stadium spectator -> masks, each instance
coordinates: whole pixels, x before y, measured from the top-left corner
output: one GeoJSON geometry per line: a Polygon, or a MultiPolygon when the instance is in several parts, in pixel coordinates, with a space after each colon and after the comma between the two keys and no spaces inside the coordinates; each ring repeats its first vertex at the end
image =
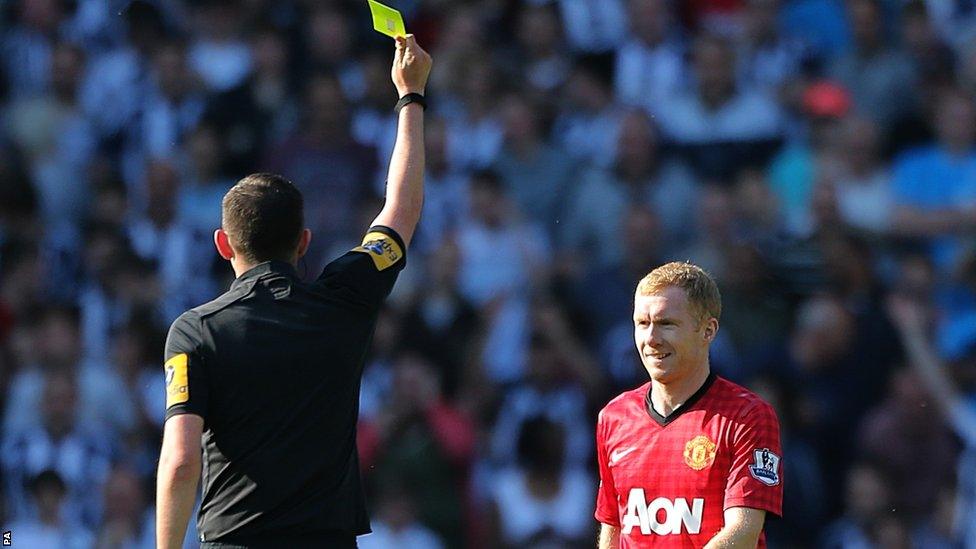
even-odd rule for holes
{"type": "Polygon", "coordinates": [[[426,127],[426,145],[427,163],[424,210],[423,215],[425,222],[418,230],[416,248],[419,253],[425,255],[434,253],[448,242],[455,234],[469,210],[468,178],[464,176],[464,171],[454,169],[448,158],[448,139],[449,129],[446,122],[443,118],[432,117],[426,127]]]}
{"type": "Polygon", "coordinates": [[[468,300],[462,296],[458,287],[458,272],[461,252],[453,241],[446,241],[430,255],[424,283],[411,303],[404,309],[402,325],[402,348],[415,351],[431,360],[442,382],[445,396],[453,399],[461,392],[476,390],[479,373],[477,366],[481,320],[478,309],[468,300]]]}
{"type": "Polygon", "coordinates": [[[587,518],[590,512],[589,500],[593,497],[593,481],[584,467],[566,461],[566,430],[560,422],[539,416],[523,422],[516,436],[517,463],[504,469],[494,476],[488,497],[490,504],[489,517],[493,547],[544,547],[551,546],[573,548],[589,546],[591,533],[587,518]]]}
{"type": "Polygon", "coordinates": [[[79,286],[76,291],[83,345],[81,351],[86,359],[102,362],[108,353],[111,332],[126,322],[136,305],[136,299],[153,301],[157,298],[155,273],[138,281],[135,287],[125,285],[133,280],[123,279],[122,274],[140,270],[148,265],[132,252],[122,228],[102,225],[90,225],[85,233],[82,268],[82,276],[73,283],[79,286]]]}
{"type": "MultiPolygon", "coordinates": [[[[306,30],[305,43],[309,57],[304,61],[311,71],[328,70],[338,77],[344,96],[352,101],[358,101],[367,93],[362,67],[353,55],[355,36],[349,21],[348,10],[335,4],[319,4],[312,7],[306,30]]],[[[388,90],[388,86],[383,87],[388,90]]]]}
{"type": "Polygon", "coordinates": [[[487,378],[496,383],[512,383],[523,375],[528,331],[528,298],[532,288],[545,277],[551,250],[545,235],[538,227],[523,221],[513,205],[496,173],[490,170],[473,173],[469,189],[471,204],[470,216],[459,227],[456,240],[460,252],[459,287],[462,295],[478,307],[486,309],[488,320],[485,345],[482,351],[484,367],[487,378]]]}
{"type": "Polygon", "coordinates": [[[133,408],[135,418],[132,428],[121,434],[119,451],[122,455],[118,460],[144,479],[151,479],[154,474],[157,458],[158,433],[163,426],[165,401],[165,381],[158,376],[156,362],[160,336],[154,322],[144,313],[135,317],[125,326],[113,335],[112,360],[113,371],[117,372],[125,386],[125,395],[116,398],[133,408]]]}
{"type": "Polygon", "coordinates": [[[562,108],[555,119],[552,131],[554,138],[574,159],[602,167],[609,165],[615,157],[616,141],[625,110],[614,101],[610,60],[607,56],[590,55],[579,59],[571,71],[569,79],[564,87],[565,96],[561,101],[562,108]]]}
{"type": "Polygon", "coordinates": [[[912,0],[904,4],[900,14],[900,36],[903,41],[903,47],[913,63],[913,69],[919,80],[924,98],[925,87],[950,85],[954,78],[953,66],[956,61],[956,55],[947,42],[950,38],[945,35],[940,35],[929,13],[926,2],[919,0],[912,0]]]}
{"type": "Polygon", "coordinates": [[[576,176],[580,167],[562,147],[548,139],[546,111],[541,103],[533,102],[518,94],[508,94],[500,105],[504,134],[504,142],[500,153],[493,166],[519,210],[532,222],[543,228],[551,240],[555,241],[558,237],[561,225],[566,223],[564,215],[576,176]]]}
{"type": "Polygon", "coordinates": [[[490,437],[492,465],[497,468],[513,467],[518,456],[516,451],[520,433],[528,421],[536,417],[542,417],[560,427],[562,431],[564,454],[561,461],[571,467],[584,467],[591,455],[592,431],[585,416],[587,405],[586,392],[577,372],[587,364],[574,365],[569,360],[586,361],[559,350],[556,345],[573,345],[568,342],[553,343],[554,337],[543,335],[540,331],[531,338],[528,362],[528,371],[524,382],[509,389],[499,409],[493,432],[490,437]]]}
{"type": "Polygon", "coordinates": [[[190,6],[194,40],[189,46],[187,53],[187,61],[204,85],[211,91],[226,91],[239,85],[248,77],[252,69],[252,53],[243,39],[243,13],[234,2],[223,0],[211,0],[190,6]]]}
{"type": "MultiPolygon", "coordinates": [[[[373,176],[372,187],[377,193],[382,194],[395,141],[395,132],[397,121],[396,113],[390,110],[388,103],[389,86],[388,81],[389,77],[388,56],[386,50],[371,49],[361,55],[360,63],[365,90],[359,101],[352,109],[350,132],[357,143],[374,149],[376,161],[376,172],[373,176]]],[[[428,156],[428,175],[432,167],[430,163],[431,152],[435,149],[428,138],[427,144],[428,156]]],[[[426,129],[428,137],[434,128],[429,124],[426,129]]],[[[442,123],[442,119],[432,117],[432,122],[436,121],[442,123]]]]}
{"type": "Polygon", "coordinates": [[[679,249],[693,237],[690,221],[698,199],[696,181],[686,166],[661,152],[661,138],[658,129],[644,111],[632,110],[622,118],[615,140],[615,152],[613,164],[609,168],[589,170],[578,179],[570,196],[559,245],[601,268],[622,261],[627,252],[618,236],[622,231],[622,224],[628,208],[635,204],[645,204],[652,209],[659,222],[660,244],[669,248],[668,252],[679,249]]]}
{"type": "Polygon", "coordinates": [[[36,312],[34,317],[26,323],[29,328],[27,335],[29,348],[19,357],[21,368],[11,377],[3,424],[5,434],[13,435],[27,429],[41,428],[45,421],[41,411],[49,404],[43,396],[49,384],[47,377],[54,375],[71,379],[71,395],[79,406],[70,413],[76,414],[85,429],[94,431],[97,435],[109,439],[111,433],[125,432],[133,427],[134,411],[128,400],[117,396],[125,392],[124,383],[110,367],[107,354],[95,359],[83,357],[79,329],[78,310],[70,307],[49,306],[36,312]]]}
{"type": "Polygon", "coordinates": [[[892,221],[893,197],[891,173],[880,157],[882,144],[877,125],[869,119],[854,116],[844,119],[841,123],[838,134],[843,165],[841,173],[834,181],[826,180],[817,183],[829,187],[833,195],[841,221],[852,228],[874,236],[881,236],[890,232],[892,221]]]}
{"type": "Polygon", "coordinates": [[[311,229],[317,236],[306,260],[311,271],[319,271],[326,257],[332,257],[337,246],[343,246],[355,238],[350,233],[356,205],[369,190],[375,162],[372,150],[353,141],[350,132],[350,109],[339,80],[334,74],[318,73],[306,82],[301,116],[302,124],[293,135],[272,149],[265,162],[266,168],[292,179],[306,198],[308,205],[307,214],[311,229]]]}
{"type": "MultiPolygon", "coordinates": [[[[157,262],[162,294],[159,306],[165,319],[174,319],[183,311],[194,303],[198,303],[215,292],[213,276],[208,276],[212,262],[208,249],[211,238],[210,231],[203,228],[201,224],[193,224],[187,218],[188,212],[181,208],[180,198],[182,185],[175,167],[164,161],[155,161],[147,167],[145,185],[147,204],[144,214],[131,217],[126,231],[134,252],[143,260],[157,262]]],[[[183,196],[197,193],[192,190],[183,196]]],[[[187,200],[183,203],[188,206],[191,201],[187,200]]]]}
{"type": "Polygon", "coordinates": [[[767,142],[775,142],[781,138],[785,128],[781,108],[764,90],[745,88],[739,81],[736,73],[737,59],[734,45],[728,40],[717,35],[704,35],[696,37],[693,48],[693,87],[670,98],[658,113],[657,121],[665,138],[688,148],[695,159],[694,166],[704,175],[709,176],[730,174],[747,162],[757,161],[756,156],[769,156],[767,142]],[[741,155],[733,155],[730,151],[738,151],[741,155]]]}
{"type": "Polygon", "coordinates": [[[77,229],[89,206],[89,181],[86,173],[95,153],[95,137],[93,128],[79,106],[77,92],[85,69],[86,59],[83,51],[67,42],[60,42],[50,49],[51,81],[46,93],[28,96],[10,105],[7,124],[10,138],[27,157],[33,182],[39,199],[40,213],[44,222],[60,231],[77,229]]]}
{"type": "Polygon", "coordinates": [[[787,144],[775,155],[768,166],[770,187],[775,195],[783,215],[786,229],[794,235],[803,236],[809,235],[815,229],[812,217],[812,198],[818,181],[832,182],[838,175],[840,166],[838,134],[841,120],[851,109],[851,99],[848,91],[833,81],[816,81],[805,87],[801,93],[800,105],[802,110],[803,134],[787,144]]]}
{"type": "Polygon", "coordinates": [[[750,381],[749,387],[772,405],[780,421],[784,460],[789,464],[789,476],[784,485],[783,518],[767,523],[768,540],[771,546],[793,543],[797,540],[809,540],[819,535],[827,512],[824,485],[824,472],[813,446],[808,439],[794,429],[796,410],[795,395],[800,389],[776,380],[775,375],[762,375],[750,381]]]}
{"type": "Polygon", "coordinates": [[[743,29],[737,43],[739,66],[739,78],[743,86],[761,89],[775,96],[785,93],[789,84],[803,75],[801,69],[805,54],[803,43],[795,37],[783,34],[778,16],[783,3],[779,0],[746,0],[744,4],[743,17],[743,29]]]}
{"type": "MultiPolygon", "coordinates": [[[[112,147],[133,146],[141,141],[137,140],[131,145],[120,144],[117,139],[136,130],[132,125],[144,103],[150,84],[150,73],[147,69],[155,48],[169,33],[166,17],[156,6],[143,0],[135,0],[124,8],[125,38],[119,47],[110,49],[90,61],[83,80],[79,98],[83,109],[96,131],[100,142],[110,143],[112,147]]],[[[131,181],[135,174],[131,166],[121,166],[126,181],[131,181]]]]}
{"type": "Polygon", "coordinates": [[[891,497],[891,502],[908,522],[918,522],[930,511],[936,508],[942,489],[951,479],[953,466],[957,461],[957,453],[951,430],[944,424],[934,425],[917,411],[930,407],[924,388],[917,376],[911,370],[902,370],[893,374],[886,399],[868,412],[859,428],[858,436],[860,453],[882,470],[891,483],[899,488],[891,497]],[[916,458],[932,465],[919,471],[914,465],[916,458]]]}
{"type": "Polygon", "coordinates": [[[249,33],[249,46],[252,50],[253,70],[248,79],[235,88],[209,96],[206,107],[205,118],[222,135],[235,137],[225,141],[229,172],[237,173],[253,172],[258,169],[263,154],[271,147],[285,139],[295,128],[298,123],[298,112],[299,108],[293,72],[295,61],[287,38],[281,30],[269,24],[249,33]]]}
{"type": "Polygon", "coordinates": [[[849,547],[873,547],[879,541],[875,537],[875,529],[890,510],[894,502],[891,495],[893,485],[880,469],[869,462],[856,462],[848,470],[844,492],[844,515],[826,526],[817,546],[826,549],[845,549],[849,547]]]}
{"type": "Polygon", "coordinates": [[[371,427],[375,429],[375,434],[365,433],[365,438],[378,446],[363,453],[375,456],[374,460],[362,463],[369,473],[368,481],[375,487],[402,485],[414,498],[418,518],[441,537],[450,546],[459,544],[465,532],[460,522],[466,511],[467,477],[475,441],[473,426],[464,413],[442,398],[439,379],[431,365],[418,355],[404,355],[393,367],[394,374],[389,404],[371,427]]]}
{"type": "Polygon", "coordinates": [[[205,99],[197,76],[192,71],[188,63],[185,44],[174,39],[156,47],[152,60],[152,82],[143,107],[143,116],[141,140],[147,158],[174,160],[187,138],[200,122],[205,110],[205,99]]]}
{"type": "Polygon", "coordinates": [[[503,132],[498,106],[500,93],[500,75],[494,65],[480,54],[466,59],[457,74],[457,81],[454,92],[445,111],[448,124],[447,145],[448,161],[454,170],[472,170],[488,168],[497,158],[502,144],[503,132]]]}
{"type": "Polygon", "coordinates": [[[843,4],[829,0],[804,0],[797,2],[786,2],[782,4],[779,17],[785,36],[796,37],[810,52],[811,57],[819,63],[835,58],[847,50],[850,46],[849,26],[843,4]]]}
{"type": "Polygon", "coordinates": [[[117,468],[112,470],[104,486],[104,513],[101,529],[97,532],[94,547],[98,549],[109,549],[121,547],[144,548],[153,547],[152,530],[153,517],[147,515],[144,511],[147,499],[140,478],[132,471],[122,468],[117,468]]]}
{"type": "Polygon", "coordinates": [[[723,315],[726,319],[724,335],[719,335],[713,353],[714,366],[717,372],[733,381],[745,383],[761,374],[772,374],[771,369],[779,370],[782,366],[769,366],[770,356],[775,356],[787,337],[790,318],[788,302],[782,289],[771,283],[774,279],[771,263],[755,246],[745,243],[733,243],[724,249],[723,315]]]}
{"type": "Polygon", "coordinates": [[[695,238],[686,247],[671,255],[690,259],[721,281],[729,274],[728,259],[728,251],[736,242],[738,229],[736,225],[735,205],[731,191],[727,187],[716,185],[707,185],[698,189],[699,200],[695,204],[693,217],[695,238]]]}
{"type": "MultiPolygon", "coordinates": [[[[404,325],[401,311],[396,308],[390,308],[381,312],[378,318],[369,355],[365,363],[360,398],[359,422],[375,421],[377,417],[385,412],[386,406],[393,392],[394,363],[398,358],[404,343],[402,336],[404,325]]],[[[369,445],[360,443],[364,461],[368,461],[367,453],[369,445]]]]}
{"type": "Polygon", "coordinates": [[[6,68],[8,93],[15,99],[34,96],[42,93],[49,84],[52,74],[52,38],[57,35],[64,13],[63,7],[56,2],[34,1],[18,2],[14,23],[5,34],[3,42],[3,63],[6,68]]]}
{"type": "Polygon", "coordinates": [[[564,46],[564,33],[559,16],[552,4],[540,4],[525,3],[518,9],[515,34],[519,48],[514,55],[520,59],[519,67],[514,71],[518,76],[518,80],[527,84],[526,94],[530,100],[538,100],[542,96],[558,93],[568,78],[572,64],[571,59],[564,46]]]}
{"type": "Polygon", "coordinates": [[[620,318],[619,309],[628,307],[633,299],[632,292],[634,286],[646,272],[646,265],[659,264],[664,257],[660,220],[648,205],[637,203],[629,206],[624,215],[620,230],[621,248],[625,251],[611,264],[603,265],[591,260],[573,288],[572,297],[573,305],[586,316],[586,339],[592,343],[601,341],[608,331],[620,324],[631,324],[620,318]]]}
{"type": "MultiPolygon", "coordinates": [[[[976,413],[972,405],[972,385],[966,391],[955,384],[950,374],[952,370],[942,363],[929,341],[927,335],[932,319],[931,310],[919,296],[902,291],[891,297],[887,303],[890,314],[902,337],[912,371],[923,384],[928,396],[938,407],[956,436],[964,444],[956,468],[956,485],[954,490],[940,490],[936,514],[923,523],[923,533],[936,537],[936,541],[952,544],[952,540],[959,540],[965,548],[976,541],[976,524],[972,520],[976,515],[976,435],[976,413]]],[[[961,372],[971,369],[974,358],[973,349],[969,348],[960,356],[952,357],[961,372]]]]}
{"type": "Polygon", "coordinates": [[[627,16],[623,0],[557,0],[570,48],[579,51],[594,53],[606,52],[618,46],[622,41],[627,16]]]}
{"type": "Polygon", "coordinates": [[[854,319],[859,343],[857,352],[863,370],[869,370],[875,381],[870,387],[864,387],[863,400],[874,402],[880,401],[893,366],[902,359],[900,346],[883,302],[885,290],[879,282],[882,278],[878,267],[880,254],[871,248],[868,242],[854,234],[841,233],[827,236],[821,240],[822,266],[826,286],[840,301],[854,319]]]}
{"type": "MultiPolygon", "coordinates": [[[[871,372],[860,367],[855,345],[857,335],[853,317],[836,297],[827,295],[809,298],[799,306],[787,343],[788,361],[783,373],[788,383],[802,388],[797,397],[797,431],[815,443],[819,458],[825,471],[842,470],[856,445],[857,427],[866,410],[875,403],[864,400],[862,393],[868,386],[866,379],[874,379],[871,372]]],[[[828,475],[825,479],[825,492],[828,498],[828,506],[837,505],[844,479],[828,475]]]]}
{"type": "Polygon", "coordinates": [[[415,506],[410,491],[391,485],[385,485],[379,489],[376,500],[377,517],[372,521],[372,533],[358,540],[359,549],[383,549],[391,547],[401,547],[413,549],[441,549],[445,546],[440,537],[417,520],[415,506]]]}
{"type": "MultiPolygon", "coordinates": [[[[762,251],[769,253],[790,240],[785,228],[783,216],[778,201],[771,188],[768,176],[764,169],[744,169],[737,174],[732,190],[733,208],[734,214],[738,221],[736,233],[744,240],[753,244],[762,251]]],[[[703,216],[703,223],[708,217],[703,216]]]]}
{"type": "Polygon", "coordinates": [[[871,118],[884,129],[889,129],[897,122],[910,114],[917,104],[917,83],[919,75],[915,73],[910,59],[902,52],[889,46],[883,16],[882,2],[875,0],[855,0],[847,3],[848,18],[853,46],[850,51],[837,57],[828,68],[828,74],[850,91],[855,112],[871,118]]]}
{"type": "MultiPolygon", "coordinates": [[[[37,246],[15,240],[18,244],[6,246],[2,253],[4,265],[0,271],[0,309],[3,320],[0,331],[0,341],[7,342],[12,332],[18,329],[24,331],[24,320],[31,317],[44,302],[47,294],[45,286],[46,281],[43,274],[46,270],[40,253],[37,246]]],[[[4,377],[11,376],[15,373],[13,369],[9,369],[4,377]]]]}
{"type": "Polygon", "coordinates": [[[112,438],[95,430],[92,425],[81,420],[78,409],[78,387],[74,377],[64,372],[52,372],[45,375],[40,414],[41,424],[6,431],[0,444],[3,450],[2,467],[9,517],[14,520],[27,519],[42,511],[50,513],[56,509],[60,512],[55,515],[67,524],[92,529],[98,525],[102,515],[101,487],[107,479],[112,458],[112,438]],[[32,500],[29,493],[32,489],[30,481],[47,470],[55,471],[64,492],[55,499],[64,498],[63,507],[47,498],[32,500]]]}
{"type": "Polygon", "coordinates": [[[187,155],[181,166],[180,180],[177,189],[177,203],[180,220],[188,229],[210,235],[220,223],[220,211],[221,199],[234,182],[226,174],[224,143],[216,127],[210,124],[199,124],[187,138],[187,144],[185,148],[187,155]]]}
{"type": "Polygon", "coordinates": [[[629,0],[628,5],[628,21],[630,28],[630,37],[617,51],[614,73],[616,97],[622,104],[644,108],[652,117],[667,107],[670,98],[683,90],[688,78],[684,61],[683,36],[678,35],[678,27],[673,24],[672,4],[664,0],[629,0]]]}
{"type": "Polygon", "coordinates": [[[86,549],[93,546],[94,538],[90,530],[80,524],[71,521],[64,516],[64,511],[67,488],[64,482],[57,472],[47,469],[28,479],[28,488],[36,510],[35,517],[12,521],[5,526],[12,535],[11,542],[31,547],[63,547],[67,549],[86,549]]]}
{"type": "Polygon", "coordinates": [[[976,153],[973,149],[975,136],[973,129],[976,122],[976,109],[971,98],[960,90],[949,90],[939,97],[932,120],[937,140],[927,146],[905,152],[895,161],[893,187],[895,207],[893,226],[898,234],[921,239],[928,244],[932,258],[939,270],[946,273],[958,259],[962,244],[956,235],[972,227],[976,219],[970,209],[976,198],[976,153]]]}

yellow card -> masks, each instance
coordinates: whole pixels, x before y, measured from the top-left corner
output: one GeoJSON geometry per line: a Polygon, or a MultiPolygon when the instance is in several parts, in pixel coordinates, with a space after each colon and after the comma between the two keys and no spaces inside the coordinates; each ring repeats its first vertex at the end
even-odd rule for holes
{"type": "Polygon", "coordinates": [[[367,0],[369,4],[373,20],[374,28],[377,31],[393,38],[406,36],[405,26],[400,12],[394,9],[373,0],[367,0]]]}

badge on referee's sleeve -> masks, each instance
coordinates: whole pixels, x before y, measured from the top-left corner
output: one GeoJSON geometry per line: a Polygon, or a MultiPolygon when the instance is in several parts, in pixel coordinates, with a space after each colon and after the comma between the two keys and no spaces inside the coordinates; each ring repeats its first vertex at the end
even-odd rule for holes
{"type": "Polygon", "coordinates": [[[403,256],[402,250],[393,237],[381,232],[375,231],[366,234],[361,245],[353,249],[354,251],[368,254],[378,270],[382,271],[396,264],[403,256]]]}
{"type": "Polygon", "coordinates": [[[188,357],[187,353],[180,353],[167,360],[164,367],[166,384],[166,407],[168,408],[174,405],[184,403],[189,400],[188,374],[188,357]]]}

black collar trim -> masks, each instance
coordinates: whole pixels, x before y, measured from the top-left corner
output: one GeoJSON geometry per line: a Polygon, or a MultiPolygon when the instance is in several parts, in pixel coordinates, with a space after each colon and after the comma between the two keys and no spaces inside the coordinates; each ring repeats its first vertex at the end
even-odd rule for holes
{"type": "Polygon", "coordinates": [[[269,273],[276,273],[285,274],[292,277],[297,277],[297,271],[295,267],[286,261],[276,260],[271,260],[257,265],[245,272],[235,279],[230,288],[232,290],[236,289],[251,280],[256,280],[269,273]]]}
{"type": "Polygon", "coordinates": [[[672,411],[667,417],[663,416],[654,409],[651,398],[652,385],[648,383],[648,390],[645,397],[645,408],[649,416],[661,426],[666,426],[678,418],[686,411],[691,409],[694,405],[708,390],[714,382],[717,376],[714,372],[711,372],[702,385],[697,391],[676,410],[672,411]]]}

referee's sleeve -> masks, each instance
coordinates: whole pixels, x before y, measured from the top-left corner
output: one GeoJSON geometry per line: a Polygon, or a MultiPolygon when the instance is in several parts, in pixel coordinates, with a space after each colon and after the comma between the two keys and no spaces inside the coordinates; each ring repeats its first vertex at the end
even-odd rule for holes
{"type": "Polygon", "coordinates": [[[406,266],[406,248],[401,237],[391,228],[377,225],[370,228],[364,237],[361,245],[356,247],[327,265],[319,278],[319,282],[334,293],[348,301],[370,307],[378,306],[390,293],[400,271],[406,266]]]}
{"type": "Polygon", "coordinates": [[[201,351],[202,331],[200,317],[189,310],[174,321],[167,336],[164,358],[164,370],[166,390],[166,419],[179,414],[191,413],[206,419],[206,410],[209,390],[206,369],[201,351]]]}

